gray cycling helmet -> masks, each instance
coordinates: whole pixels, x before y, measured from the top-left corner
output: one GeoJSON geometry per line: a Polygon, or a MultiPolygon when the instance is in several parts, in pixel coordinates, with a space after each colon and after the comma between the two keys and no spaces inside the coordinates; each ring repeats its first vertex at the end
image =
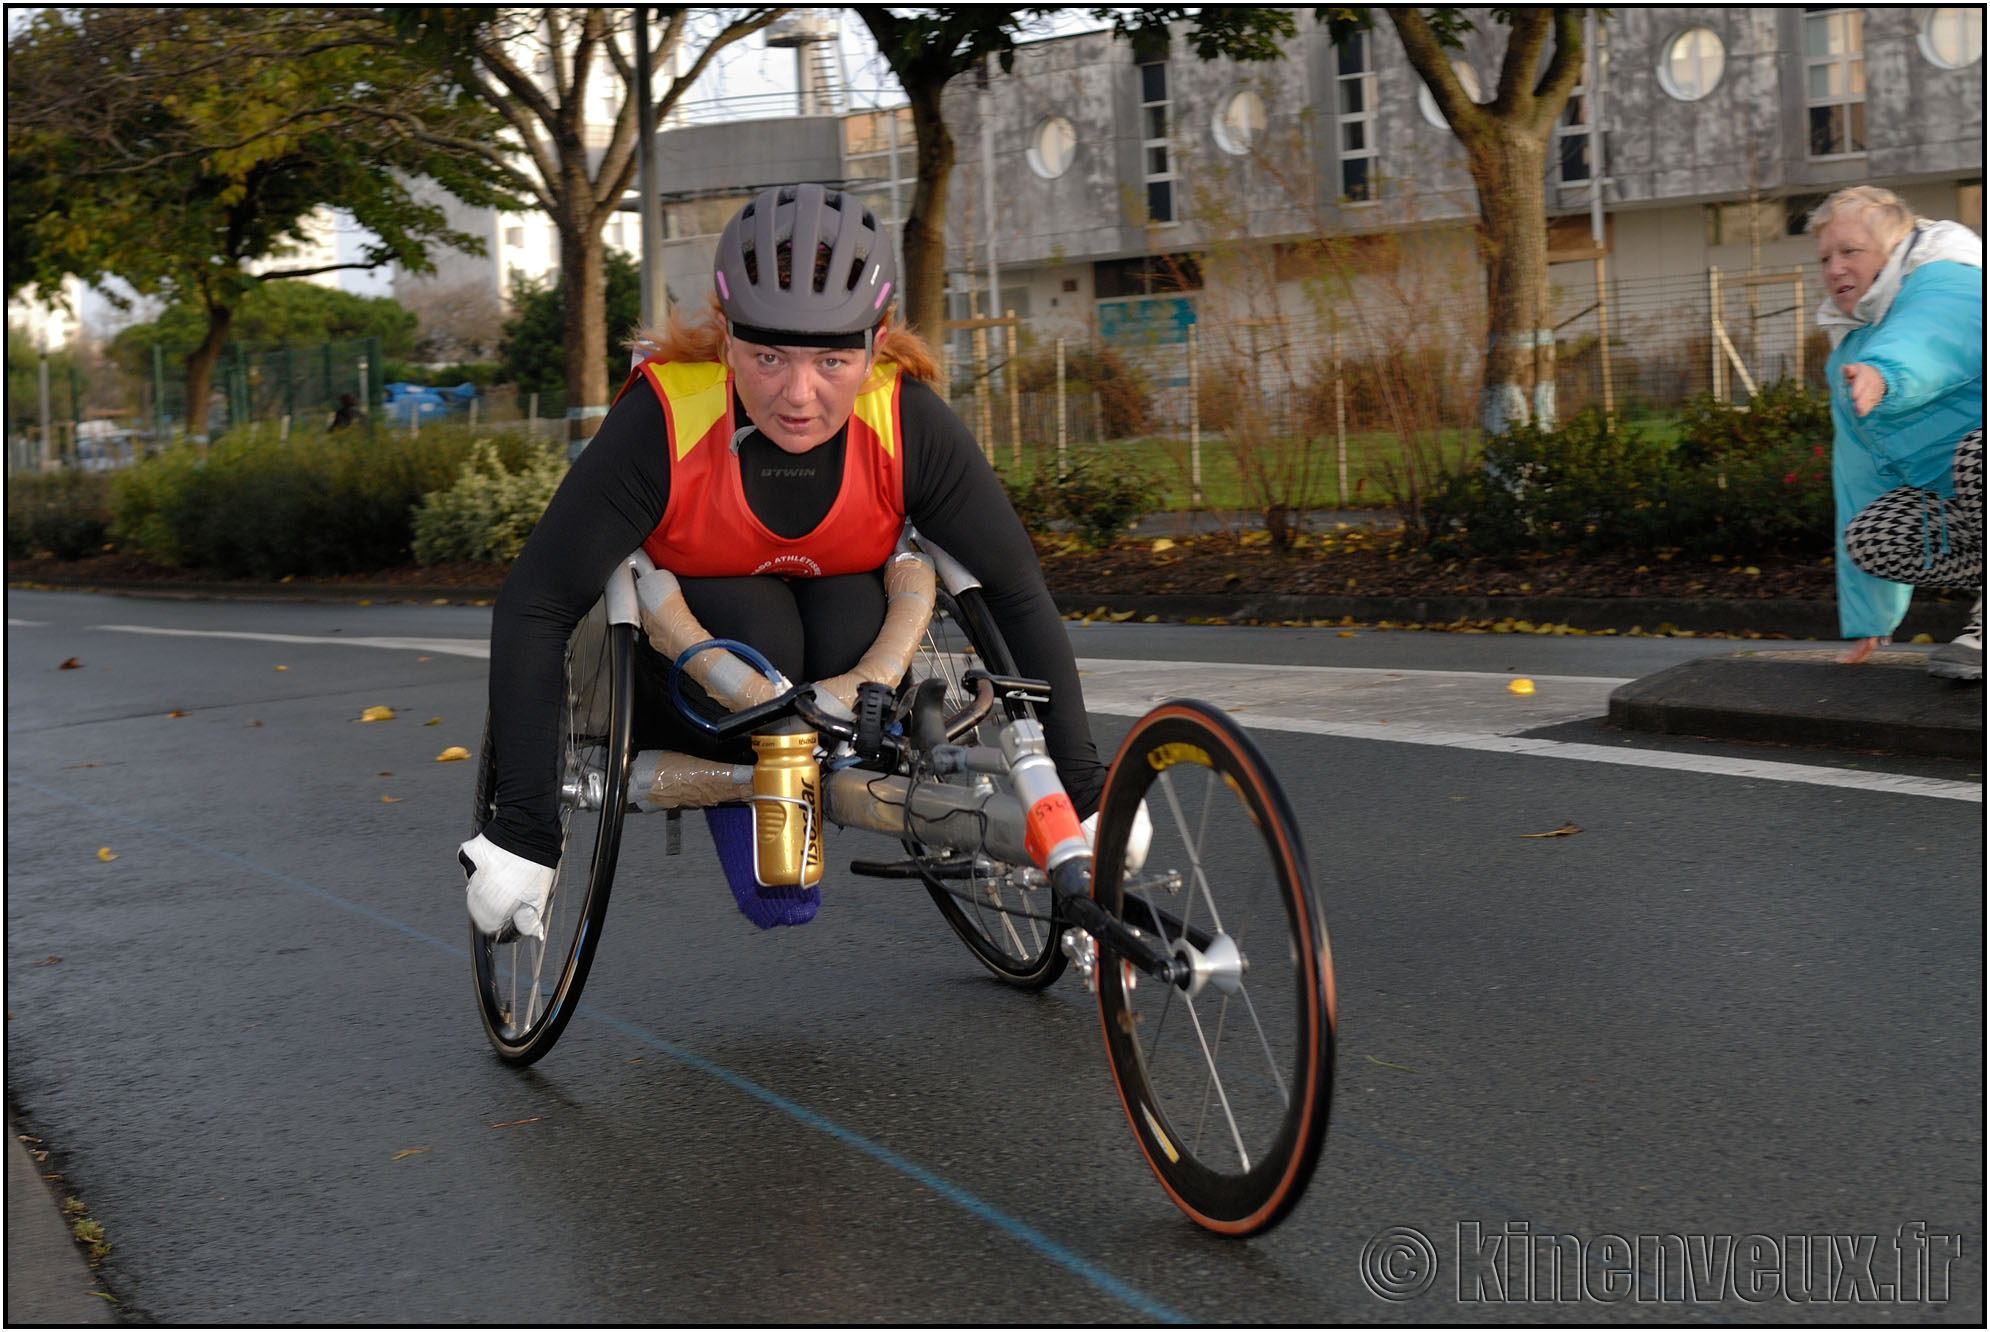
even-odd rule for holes
{"type": "Polygon", "coordinates": [[[854,195],[813,183],[769,188],[743,207],[728,223],[720,239],[715,259],[715,286],[733,335],[746,341],[782,345],[869,347],[872,333],[883,318],[896,286],[896,264],[890,239],[874,215],[854,195]]]}

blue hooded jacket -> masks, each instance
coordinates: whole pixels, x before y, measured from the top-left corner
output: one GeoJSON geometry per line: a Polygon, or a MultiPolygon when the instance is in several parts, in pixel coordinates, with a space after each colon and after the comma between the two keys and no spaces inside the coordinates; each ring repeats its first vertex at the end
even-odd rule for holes
{"type": "MultiPolygon", "coordinates": [[[[1915,266],[1900,283],[1897,295],[1878,321],[1850,329],[1835,348],[1826,367],[1834,429],[1833,473],[1837,536],[1835,565],[1841,633],[1847,638],[1888,637],[1904,617],[1912,586],[1875,578],[1852,565],[1844,545],[1843,530],[1862,508],[1889,490],[1905,485],[1952,497],[1954,445],[1983,422],[1983,269],[1957,262],[1935,261],[1915,266]],[[1856,363],[1870,365],[1884,377],[1887,388],[1878,405],[1864,418],[1855,413],[1841,367],[1856,363]]],[[[1949,535],[1939,504],[1924,508],[1924,546],[1927,561],[1944,552],[1949,535]]]]}

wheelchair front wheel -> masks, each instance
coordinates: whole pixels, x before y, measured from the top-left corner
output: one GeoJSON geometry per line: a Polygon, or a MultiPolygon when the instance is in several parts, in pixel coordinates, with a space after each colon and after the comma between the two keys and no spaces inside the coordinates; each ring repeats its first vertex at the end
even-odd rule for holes
{"type": "Polygon", "coordinates": [[[1134,724],[1111,767],[1102,802],[1092,896],[1101,908],[1198,970],[1187,988],[1160,983],[1100,947],[1095,974],[1103,1033],[1121,1100],[1144,1155],[1170,1197],[1198,1224],[1226,1235],[1250,1235],[1276,1224],[1301,1198],[1310,1180],[1327,1125],[1334,1059],[1334,998],[1330,950],[1296,819],[1259,748],[1233,720],[1209,704],[1179,699],[1160,706],[1134,724]],[[1129,829],[1144,798],[1155,830],[1143,867],[1130,873],[1124,865],[1129,829]]]}

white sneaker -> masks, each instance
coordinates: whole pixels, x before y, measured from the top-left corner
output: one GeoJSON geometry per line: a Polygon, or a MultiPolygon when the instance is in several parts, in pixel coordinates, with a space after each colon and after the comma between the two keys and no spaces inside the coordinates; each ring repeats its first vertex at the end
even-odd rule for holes
{"type": "Polygon", "coordinates": [[[519,934],[542,939],[546,936],[543,915],[556,875],[556,869],[543,866],[498,847],[481,835],[459,846],[458,859],[468,875],[467,904],[470,915],[479,932],[496,935],[509,923],[515,926],[519,934]]]}
{"type": "MultiPolygon", "coordinates": [[[[1125,873],[1136,873],[1143,867],[1151,845],[1154,828],[1144,799],[1137,809],[1135,817],[1128,833],[1123,862],[1125,873]]],[[[1088,840],[1095,845],[1099,812],[1082,821],[1081,826],[1088,840]]]]}
{"type": "Polygon", "coordinates": [[[1935,677],[1968,681],[1983,680],[1982,631],[1983,599],[1979,596],[1962,633],[1955,640],[1936,649],[1928,658],[1928,672],[1935,677]]]}

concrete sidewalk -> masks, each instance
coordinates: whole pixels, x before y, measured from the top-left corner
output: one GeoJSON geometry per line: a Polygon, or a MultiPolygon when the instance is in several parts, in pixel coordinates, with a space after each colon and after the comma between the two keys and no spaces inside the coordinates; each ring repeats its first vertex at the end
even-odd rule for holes
{"type": "Polygon", "coordinates": [[[114,1302],[101,1293],[102,1287],[94,1276],[35,1160],[10,1122],[6,1170],[6,1250],[5,1315],[8,1326],[114,1324],[117,1320],[114,1302]]]}

